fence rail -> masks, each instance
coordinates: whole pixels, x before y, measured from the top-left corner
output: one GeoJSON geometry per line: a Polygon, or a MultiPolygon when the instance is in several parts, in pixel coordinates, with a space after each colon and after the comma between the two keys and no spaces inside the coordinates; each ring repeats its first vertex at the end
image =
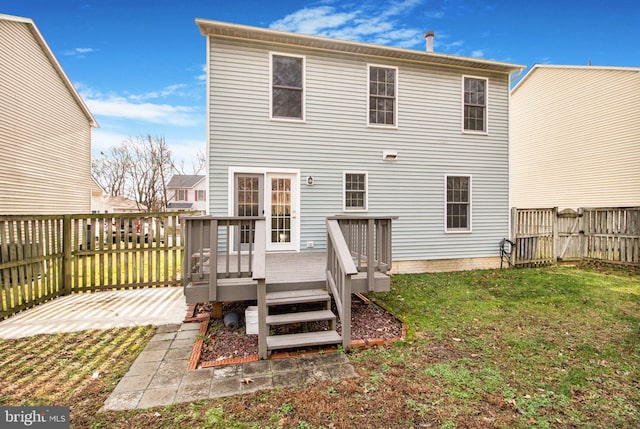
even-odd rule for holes
{"type": "Polygon", "coordinates": [[[100,214],[36,216],[0,216],[0,319],[61,295],[104,290],[181,285],[182,242],[179,221],[180,212],[170,213],[100,214]]]}
{"type": "Polygon", "coordinates": [[[560,261],[592,261],[640,267],[640,207],[615,207],[613,208],[580,208],[576,210],[569,209],[560,211],[556,208],[526,209],[512,208],[512,231],[511,238],[515,244],[512,255],[512,261],[515,266],[534,266],[551,264],[560,261]]]}

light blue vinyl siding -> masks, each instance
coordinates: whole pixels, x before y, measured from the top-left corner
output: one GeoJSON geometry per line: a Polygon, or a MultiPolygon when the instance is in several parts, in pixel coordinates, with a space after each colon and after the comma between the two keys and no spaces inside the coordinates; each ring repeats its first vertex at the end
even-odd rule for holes
{"type": "Polygon", "coordinates": [[[387,59],[277,46],[262,45],[210,38],[210,212],[214,215],[227,215],[228,167],[247,167],[300,169],[301,251],[308,241],[315,241],[315,250],[326,246],[325,217],[343,213],[343,175],[345,171],[368,172],[368,215],[399,215],[393,226],[394,260],[416,260],[497,256],[498,241],[508,235],[508,75],[480,70],[453,69],[387,59]],[[269,52],[306,56],[306,116],[303,124],[269,120],[269,52]],[[368,64],[398,67],[398,129],[387,129],[367,126],[368,64]],[[472,211],[472,232],[467,234],[446,234],[444,175],[473,176],[472,211]],[[462,74],[488,77],[488,135],[462,134],[462,74]],[[397,161],[383,161],[382,150],[390,150],[398,152],[397,161]],[[305,185],[309,175],[315,178],[314,186],[305,185]]]}

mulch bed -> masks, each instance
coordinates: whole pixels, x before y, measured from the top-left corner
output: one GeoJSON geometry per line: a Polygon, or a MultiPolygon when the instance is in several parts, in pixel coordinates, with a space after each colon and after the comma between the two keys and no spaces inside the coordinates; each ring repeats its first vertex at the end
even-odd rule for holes
{"type": "MultiPolygon", "coordinates": [[[[247,306],[256,305],[253,301],[223,305],[223,316],[235,311],[240,317],[239,329],[229,329],[224,326],[223,320],[212,318],[212,309],[210,304],[197,304],[191,311],[187,321],[202,321],[201,335],[194,348],[190,368],[210,367],[257,360],[258,348],[258,335],[246,334],[244,315],[247,306]]],[[[352,301],[352,320],[351,329],[352,347],[359,348],[385,344],[404,338],[406,331],[406,327],[390,313],[373,303],[366,303],[354,297],[352,301]]],[[[323,330],[328,329],[328,321],[273,326],[276,335],[323,330]]],[[[336,346],[317,347],[285,350],[271,354],[270,359],[295,355],[337,350],[336,346]]],[[[305,304],[294,309],[284,306],[279,310],[284,312],[293,311],[314,310],[314,304],[305,304]]],[[[336,329],[341,335],[341,325],[339,319],[336,323],[336,329]]],[[[333,313],[338,314],[334,306],[333,313]]]]}

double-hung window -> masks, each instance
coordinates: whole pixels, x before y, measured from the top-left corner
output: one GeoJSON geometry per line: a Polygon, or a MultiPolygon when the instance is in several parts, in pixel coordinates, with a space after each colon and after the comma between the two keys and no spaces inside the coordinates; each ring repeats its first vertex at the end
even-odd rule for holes
{"type": "Polygon", "coordinates": [[[391,126],[393,127],[397,126],[397,68],[385,67],[369,65],[369,116],[368,121],[369,125],[391,126]]]}
{"type": "Polygon", "coordinates": [[[185,189],[179,189],[177,190],[176,191],[176,201],[187,201],[188,195],[188,191],[185,189]]]}
{"type": "Polygon", "coordinates": [[[463,132],[487,133],[487,98],[488,80],[484,78],[480,78],[464,76],[463,79],[463,132]]]}
{"type": "Polygon", "coordinates": [[[195,193],[195,200],[198,201],[206,201],[206,191],[204,190],[196,190],[195,193]]]}
{"type": "Polygon", "coordinates": [[[304,120],[304,57],[279,55],[280,54],[271,54],[271,117],[275,119],[281,119],[304,120]]]}
{"type": "Polygon", "coordinates": [[[445,176],[446,196],[446,232],[471,232],[471,176],[445,176]]]}
{"type": "Polygon", "coordinates": [[[344,211],[367,211],[367,174],[359,172],[344,172],[344,211]]]}

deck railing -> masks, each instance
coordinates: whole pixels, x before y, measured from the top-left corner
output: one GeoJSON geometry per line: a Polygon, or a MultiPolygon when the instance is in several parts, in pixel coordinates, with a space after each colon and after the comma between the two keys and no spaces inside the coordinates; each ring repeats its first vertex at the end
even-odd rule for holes
{"type": "Polygon", "coordinates": [[[217,301],[217,284],[219,278],[252,278],[257,267],[264,271],[264,260],[265,256],[264,243],[259,250],[258,244],[264,241],[264,217],[227,217],[196,216],[184,218],[185,249],[183,267],[185,288],[190,284],[209,284],[209,301],[217,301]]]}
{"type": "Polygon", "coordinates": [[[358,272],[367,272],[368,287],[369,291],[374,291],[375,272],[387,273],[392,268],[392,221],[398,217],[348,216],[335,216],[327,219],[337,221],[339,225],[358,272]]]}
{"type": "Polygon", "coordinates": [[[359,272],[354,263],[348,246],[337,219],[327,219],[327,268],[326,272],[327,284],[333,296],[339,315],[341,321],[343,346],[345,350],[350,348],[351,338],[351,278],[359,272]]]}

